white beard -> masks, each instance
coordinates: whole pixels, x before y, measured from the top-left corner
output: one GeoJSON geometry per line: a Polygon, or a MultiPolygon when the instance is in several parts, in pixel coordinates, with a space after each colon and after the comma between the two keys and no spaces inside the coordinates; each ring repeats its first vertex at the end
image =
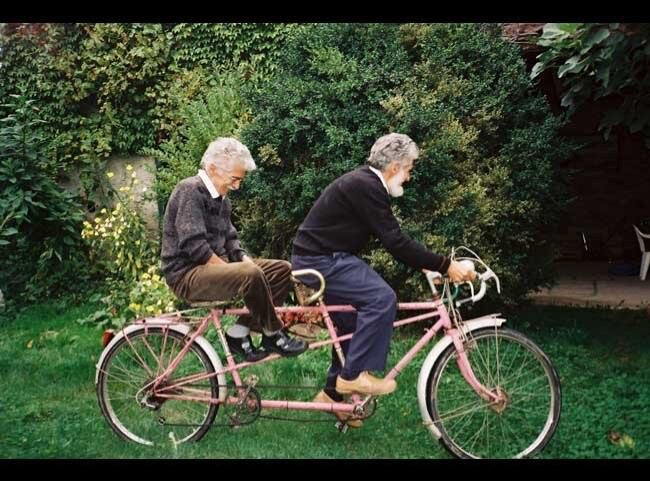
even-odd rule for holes
{"type": "Polygon", "coordinates": [[[406,179],[406,176],[402,168],[398,173],[389,180],[387,182],[388,189],[389,195],[395,198],[400,197],[404,194],[404,189],[402,185],[406,179]]]}

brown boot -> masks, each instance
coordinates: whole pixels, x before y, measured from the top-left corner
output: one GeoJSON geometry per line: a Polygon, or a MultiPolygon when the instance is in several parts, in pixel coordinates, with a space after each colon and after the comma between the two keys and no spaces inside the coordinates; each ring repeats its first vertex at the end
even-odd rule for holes
{"type": "MultiPolygon", "coordinates": [[[[363,423],[362,419],[350,419],[353,415],[349,413],[336,412],[332,412],[336,417],[340,421],[346,423],[349,427],[354,428],[358,428],[362,427],[363,423]]],[[[333,403],[337,402],[331,398],[322,390],[314,397],[313,402],[328,403],[333,403]]]]}
{"type": "Polygon", "coordinates": [[[381,379],[373,376],[367,371],[363,371],[355,380],[346,380],[338,376],[336,383],[336,390],[342,394],[351,394],[353,393],[369,395],[382,395],[392,393],[397,387],[395,379],[381,379]]]}

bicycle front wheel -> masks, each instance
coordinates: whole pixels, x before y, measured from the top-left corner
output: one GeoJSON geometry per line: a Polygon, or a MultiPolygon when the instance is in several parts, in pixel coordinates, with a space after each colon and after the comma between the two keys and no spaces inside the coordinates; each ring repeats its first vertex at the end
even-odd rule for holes
{"type": "Polygon", "coordinates": [[[204,378],[173,388],[174,384],[192,375],[214,373],[214,368],[208,356],[200,346],[194,343],[165,383],[170,389],[159,391],[176,395],[193,397],[200,400],[189,400],[171,399],[159,396],[151,388],[152,381],[163,372],[186,344],[183,334],[165,328],[149,327],[126,334],[113,346],[100,367],[97,388],[98,401],[102,412],[112,429],[123,439],[147,445],[175,444],[198,440],[207,432],[217,413],[218,405],[209,403],[209,399],[218,398],[218,382],[216,377],[204,378]]]}
{"type": "Polygon", "coordinates": [[[502,395],[503,402],[490,403],[480,398],[463,377],[456,361],[456,350],[451,344],[441,355],[432,368],[427,383],[427,404],[430,416],[442,435],[441,442],[454,455],[465,458],[520,458],[533,456],[543,449],[554,433],[558,424],[561,406],[560,382],[557,373],[547,356],[535,343],[519,332],[503,328],[486,328],[468,333],[468,341],[465,346],[471,367],[478,380],[491,391],[502,395]]]}

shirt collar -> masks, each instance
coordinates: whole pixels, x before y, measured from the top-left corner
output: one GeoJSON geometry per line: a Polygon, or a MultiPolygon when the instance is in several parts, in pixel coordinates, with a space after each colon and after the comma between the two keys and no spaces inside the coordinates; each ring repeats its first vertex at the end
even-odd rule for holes
{"type": "Polygon", "coordinates": [[[202,180],[205,186],[213,199],[218,199],[220,196],[211,180],[203,168],[198,170],[198,175],[202,180]]]}
{"type": "Polygon", "coordinates": [[[379,178],[381,181],[387,192],[389,192],[389,190],[386,182],[380,170],[377,169],[371,166],[368,166],[370,170],[376,174],[379,178]]]}

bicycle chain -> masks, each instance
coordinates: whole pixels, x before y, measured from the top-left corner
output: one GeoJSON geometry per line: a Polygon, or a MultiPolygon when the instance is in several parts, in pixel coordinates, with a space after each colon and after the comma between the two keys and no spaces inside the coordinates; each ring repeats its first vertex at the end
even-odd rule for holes
{"type": "MultiPolygon", "coordinates": [[[[230,422],[218,423],[212,422],[210,426],[219,426],[236,427],[251,424],[259,418],[266,419],[284,421],[289,421],[305,423],[327,423],[332,422],[332,419],[322,419],[315,420],[265,415],[260,414],[261,410],[260,402],[261,400],[257,391],[254,386],[244,386],[238,387],[232,382],[225,385],[217,385],[219,389],[223,387],[230,389],[247,390],[246,397],[253,391],[258,404],[256,408],[255,416],[251,421],[234,423],[230,422]]],[[[319,388],[312,386],[281,385],[271,384],[264,385],[255,385],[260,387],[273,388],[315,390],[319,388]]],[[[164,426],[187,426],[198,427],[205,426],[204,424],[182,423],[167,423],[162,416],[158,422],[164,426]]],[[[376,399],[372,399],[372,408],[369,415],[359,419],[368,419],[376,412],[377,406],[376,399]]],[[[234,408],[225,404],[223,406],[224,411],[231,410],[234,408]]],[[[232,416],[229,417],[232,421],[232,416]]]]}

